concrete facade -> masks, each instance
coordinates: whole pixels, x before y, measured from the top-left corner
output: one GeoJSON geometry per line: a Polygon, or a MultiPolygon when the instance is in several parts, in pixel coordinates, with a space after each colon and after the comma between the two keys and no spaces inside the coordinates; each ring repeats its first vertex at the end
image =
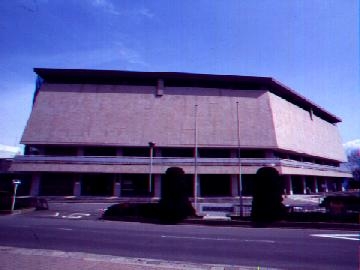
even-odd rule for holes
{"type": "Polygon", "coordinates": [[[25,155],[16,157],[11,170],[29,175],[32,195],[47,195],[69,193],[61,184],[62,175],[65,185],[73,186],[71,196],[98,195],[108,195],[117,197],[140,196],[159,198],[161,194],[161,179],[168,167],[181,167],[185,172],[190,196],[197,192],[199,196],[236,198],[241,190],[251,190],[251,179],[259,168],[265,166],[274,166],[283,177],[285,193],[295,193],[318,192],[329,187],[328,181],[339,190],[343,179],[351,177],[350,173],[340,168],[338,164],[346,160],[336,123],[341,122],[338,118],[270,78],[195,74],[78,70],[34,69],[42,81],[35,94],[33,108],[21,141],[27,148],[25,155]],[[57,191],[51,189],[51,178],[59,181],[57,191]],[[155,142],[154,156],[150,158],[149,142],[155,142]],[[239,185],[239,172],[244,176],[243,187],[239,185]]]}

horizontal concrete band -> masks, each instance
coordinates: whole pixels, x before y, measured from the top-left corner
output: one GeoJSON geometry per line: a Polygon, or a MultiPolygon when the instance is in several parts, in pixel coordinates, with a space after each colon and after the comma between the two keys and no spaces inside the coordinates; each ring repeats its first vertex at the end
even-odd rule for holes
{"type": "MultiPolygon", "coordinates": [[[[33,156],[17,156],[11,167],[11,171],[30,172],[92,172],[115,173],[149,173],[150,158],[141,157],[67,157],[33,156]]],[[[276,158],[246,158],[240,160],[236,158],[200,158],[196,161],[198,174],[238,174],[240,165],[242,168],[242,173],[247,174],[255,174],[258,169],[265,166],[271,166],[277,168],[280,174],[305,175],[336,177],[351,177],[351,173],[344,169],[337,167],[276,158]]],[[[195,170],[195,158],[161,158],[153,158],[152,163],[152,172],[159,174],[165,173],[168,167],[174,166],[183,168],[186,174],[193,174],[195,170]]]]}

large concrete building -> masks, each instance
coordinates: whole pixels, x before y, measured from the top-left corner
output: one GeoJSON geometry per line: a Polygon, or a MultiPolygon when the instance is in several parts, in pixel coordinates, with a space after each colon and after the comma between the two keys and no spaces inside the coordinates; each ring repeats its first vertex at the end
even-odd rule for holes
{"type": "Polygon", "coordinates": [[[180,167],[184,170],[189,194],[203,200],[210,198],[232,199],[238,197],[240,192],[244,195],[251,195],[252,184],[256,171],[262,166],[274,166],[282,177],[285,194],[296,194],[324,192],[332,190],[341,190],[343,179],[351,177],[350,173],[340,168],[340,163],[346,160],[337,126],[341,120],[272,78],[163,72],[140,72],[93,70],[49,69],[35,68],[38,78],[32,111],[20,142],[26,146],[24,155],[16,157],[12,165],[12,171],[23,173],[22,192],[33,195],[54,196],[110,196],[122,198],[159,198],[161,194],[161,179],[169,167],[180,167]]]}

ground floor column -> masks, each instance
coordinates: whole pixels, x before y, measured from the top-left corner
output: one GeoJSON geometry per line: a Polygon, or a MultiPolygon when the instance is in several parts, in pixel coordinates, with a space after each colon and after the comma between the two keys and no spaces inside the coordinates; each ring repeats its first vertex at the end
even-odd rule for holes
{"type": "Polygon", "coordinates": [[[239,192],[240,188],[239,190],[239,179],[238,175],[231,175],[231,195],[232,197],[236,197],[240,195],[239,192]]]}
{"type": "Polygon", "coordinates": [[[30,196],[38,196],[40,192],[40,184],[41,178],[40,174],[33,174],[32,177],[31,181],[30,196]]]}
{"type": "Polygon", "coordinates": [[[329,192],[328,185],[328,180],[326,177],[324,180],[324,192],[329,192]]]}
{"type": "Polygon", "coordinates": [[[318,181],[316,176],[314,176],[313,179],[313,187],[314,193],[318,193],[319,192],[318,185],[318,181]]]}
{"type": "Polygon", "coordinates": [[[114,177],[113,192],[113,196],[116,197],[121,197],[121,175],[115,175],[114,177]]]}
{"type": "Polygon", "coordinates": [[[336,191],[341,191],[343,190],[342,179],[340,178],[331,178],[330,187],[331,187],[331,191],[338,192],[336,191]]]}
{"type": "Polygon", "coordinates": [[[303,194],[307,194],[306,178],[304,175],[303,175],[301,177],[302,188],[302,192],[303,194]]]}
{"type": "Polygon", "coordinates": [[[193,192],[194,201],[193,206],[195,210],[195,211],[197,214],[199,210],[198,199],[201,193],[200,178],[200,177],[198,174],[197,177],[194,176],[193,181],[193,186],[194,186],[193,190],[194,194],[193,192]]]}
{"type": "Polygon", "coordinates": [[[84,148],[82,147],[78,147],[77,150],[77,156],[84,156],[84,148]]]}
{"type": "Polygon", "coordinates": [[[344,192],[346,191],[345,184],[346,179],[345,181],[344,179],[340,182],[341,186],[341,191],[344,192]]]}
{"type": "Polygon", "coordinates": [[[74,181],[73,196],[77,197],[81,196],[81,182],[82,176],[80,175],[76,176],[73,177],[75,178],[74,181]]]}
{"type": "Polygon", "coordinates": [[[293,195],[292,179],[291,175],[287,175],[283,176],[285,177],[286,190],[286,194],[289,195],[293,195]]]}
{"type": "Polygon", "coordinates": [[[154,177],[154,188],[153,186],[154,190],[154,199],[161,199],[161,175],[157,174],[155,174],[154,177]]]}
{"type": "Polygon", "coordinates": [[[200,177],[198,174],[196,179],[195,180],[195,176],[193,181],[194,189],[194,197],[200,197],[201,193],[200,177]]]}

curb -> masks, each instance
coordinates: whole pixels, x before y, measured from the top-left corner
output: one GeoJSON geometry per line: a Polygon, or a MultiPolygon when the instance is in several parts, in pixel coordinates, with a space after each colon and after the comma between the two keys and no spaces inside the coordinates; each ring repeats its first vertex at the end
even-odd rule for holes
{"type": "Polygon", "coordinates": [[[0,215],[15,215],[28,213],[33,212],[37,209],[35,207],[31,207],[31,208],[20,209],[12,211],[10,210],[2,210],[0,211],[0,215]]]}
{"type": "Polygon", "coordinates": [[[182,224],[192,224],[197,225],[216,226],[241,227],[258,228],[292,228],[313,229],[317,229],[340,230],[349,230],[360,231],[360,224],[350,223],[340,223],[318,222],[276,222],[262,226],[258,226],[250,221],[237,221],[233,220],[229,221],[217,220],[211,220],[191,219],[187,219],[182,222],[182,224]]]}
{"type": "MultiPolygon", "coordinates": [[[[102,265],[101,269],[107,269],[107,266],[114,266],[110,269],[118,268],[116,269],[137,269],[135,270],[143,269],[156,270],[154,269],[173,270],[224,270],[229,269],[250,270],[255,269],[255,267],[236,265],[217,264],[197,263],[182,261],[171,261],[158,259],[140,258],[133,258],[110,255],[104,255],[82,252],[74,252],[57,250],[41,249],[20,248],[8,246],[0,246],[1,255],[5,255],[8,260],[12,257],[17,257],[23,264],[28,262],[27,267],[32,264],[32,258],[36,256],[37,265],[33,269],[39,269],[39,261],[43,262],[41,269],[44,269],[44,264],[47,270],[49,266],[55,266],[57,270],[61,264],[63,265],[71,259],[72,263],[78,265],[79,269],[83,268],[90,269],[98,269],[98,265],[102,265]]],[[[266,268],[268,269],[275,270],[275,268],[266,268]]]]}

